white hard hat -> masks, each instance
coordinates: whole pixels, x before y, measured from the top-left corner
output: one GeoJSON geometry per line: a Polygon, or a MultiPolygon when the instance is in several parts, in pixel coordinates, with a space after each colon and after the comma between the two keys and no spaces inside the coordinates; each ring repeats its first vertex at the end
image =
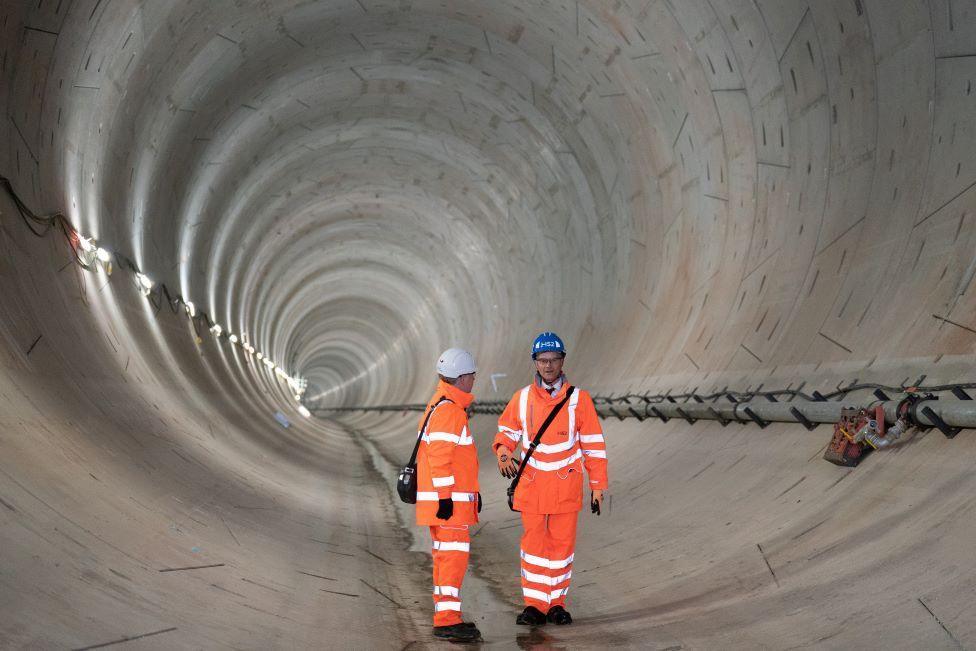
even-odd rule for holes
{"type": "Polygon", "coordinates": [[[457,348],[451,348],[444,351],[440,356],[437,363],[437,373],[448,378],[454,379],[466,374],[475,373],[477,370],[474,358],[468,351],[457,348]]]}

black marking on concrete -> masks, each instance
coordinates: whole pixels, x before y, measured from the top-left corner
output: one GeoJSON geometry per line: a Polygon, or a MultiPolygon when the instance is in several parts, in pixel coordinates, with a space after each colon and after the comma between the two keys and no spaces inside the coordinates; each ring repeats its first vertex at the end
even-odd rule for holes
{"type": "Polygon", "coordinates": [[[328,593],[333,594],[341,595],[350,597],[359,598],[361,595],[343,592],[324,589],[320,589],[320,591],[328,593]]]}
{"type": "Polygon", "coordinates": [[[50,35],[58,36],[60,33],[40,28],[28,26],[24,26],[25,31],[30,31],[44,33],[50,35]]]}
{"type": "Polygon", "coordinates": [[[246,578],[241,578],[242,581],[260,587],[270,590],[277,593],[282,594],[282,591],[276,589],[246,578]]]}
{"type": "Polygon", "coordinates": [[[777,587],[779,587],[778,579],[767,558],[760,544],[757,543],[757,547],[777,587]]]}
{"type": "Polygon", "coordinates": [[[392,603],[399,608],[403,609],[403,606],[393,599],[364,580],[360,579],[362,583],[392,603]]]}
{"type": "Polygon", "coordinates": [[[364,547],[359,547],[368,554],[387,564],[391,566],[393,565],[390,561],[372,552],[368,549],[364,547]]]}
{"type": "Polygon", "coordinates": [[[976,329],[971,328],[943,317],[933,314],[932,317],[938,320],[960,328],[969,332],[976,335],[976,329]]]}
{"type": "Polygon", "coordinates": [[[298,570],[297,572],[300,574],[312,577],[333,581],[336,581],[337,579],[321,575],[310,573],[303,571],[298,570]]]}
{"type": "Polygon", "coordinates": [[[158,570],[160,572],[165,572],[182,571],[202,569],[218,567],[222,567],[226,564],[221,563],[217,564],[210,564],[206,565],[192,566],[173,568],[166,568],[158,570]]]}
{"type": "Polygon", "coordinates": [[[825,444],[813,455],[806,461],[809,462],[811,461],[815,458],[821,456],[826,449],[830,444],[829,442],[825,444]]]}
{"type": "Polygon", "coordinates": [[[829,517],[801,532],[792,538],[791,540],[796,540],[801,537],[814,530],[829,520],[829,517]]]}
{"type": "Polygon", "coordinates": [[[210,584],[210,586],[222,591],[223,591],[241,598],[245,599],[249,598],[247,596],[230,590],[216,584],[210,584]]]}
{"type": "Polygon", "coordinates": [[[920,597],[917,600],[941,627],[958,648],[962,649],[965,648],[954,636],[940,619],[933,612],[925,602],[920,597]]]}
{"type": "Polygon", "coordinates": [[[242,546],[240,542],[237,537],[231,529],[222,515],[219,515],[220,519],[231,536],[238,545],[242,546]]]}
{"type": "Polygon", "coordinates": [[[807,562],[814,560],[814,559],[824,555],[838,547],[843,543],[837,542],[825,548],[813,555],[807,558],[807,562]]]}
{"type": "Polygon", "coordinates": [[[758,361],[763,364],[763,360],[757,355],[747,347],[744,344],[740,343],[740,347],[742,348],[758,361]]]}
{"type": "Polygon", "coordinates": [[[161,634],[178,630],[177,627],[172,627],[164,629],[132,636],[127,636],[114,640],[102,643],[81,647],[77,647],[72,651],[86,651],[92,649],[102,648],[126,642],[144,638],[161,634]]]}
{"type": "Polygon", "coordinates": [[[111,573],[119,577],[131,582],[132,580],[131,578],[120,572],[112,568],[108,568],[111,573]]]}
{"type": "Polygon", "coordinates": [[[359,46],[364,52],[368,50],[367,49],[360,39],[354,34],[350,33],[349,35],[359,46]]]}
{"type": "Polygon", "coordinates": [[[248,608],[252,610],[266,614],[288,621],[294,622],[294,620],[286,616],[282,615],[266,610],[259,608],[249,604],[240,604],[244,607],[248,608]]]}
{"type": "Polygon", "coordinates": [[[837,341],[826,335],[822,332],[818,331],[818,334],[838,347],[844,350],[848,353],[851,354],[853,351],[837,341]]]}
{"type": "Polygon", "coordinates": [[[2,498],[0,498],[0,505],[2,505],[8,509],[13,512],[17,512],[16,508],[2,498]]]}
{"type": "Polygon", "coordinates": [[[803,476],[789,487],[778,495],[777,494],[777,499],[781,497],[794,488],[806,479],[806,476],[803,476]]]}
{"type": "Polygon", "coordinates": [[[696,478],[706,471],[708,469],[713,466],[715,462],[713,461],[707,465],[696,473],[691,477],[690,476],[689,481],[696,478]]]}
{"type": "Polygon", "coordinates": [[[43,336],[42,334],[37,337],[31,345],[26,352],[26,356],[29,356],[37,344],[41,339],[43,336]]]}
{"type": "Polygon", "coordinates": [[[974,181],[937,208],[924,217],[913,225],[917,228],[921,224],[939,212],[958,198],[976,186],[976,181],[974,181]]]}
{"type": "Polygon", "coordinates": [[[736,461],[730,466],[725,470],[730,470],[735,467],[739,463],[746,458],[747,455],[744,454],[736,461]]]}
{"type": "Polygon", "coordinates": [[[831,485],[826,488],[824,492],[828,491],[829,490],[835,486],[848,476],[849,476],[850,472],[851,471],[848,471],[837,479],[831,485]]]}

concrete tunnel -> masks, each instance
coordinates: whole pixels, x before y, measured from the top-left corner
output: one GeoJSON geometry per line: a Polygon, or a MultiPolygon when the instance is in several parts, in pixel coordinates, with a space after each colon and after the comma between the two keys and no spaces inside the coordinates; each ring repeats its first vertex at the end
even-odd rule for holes
{"type": "MultiPolygon", "coordinates": [[[[897,387],[971,382],[976,336],[976,3],[971,0],[449,0],[213,0],[3,0],[0,4],[0,171],[24,206],[38,215],[61,213],[76,230],[224,327],[217,337],[158,292],[146,296],[129,267],[79,263],[57,224],[44,231],[0,189],[0,648],[152,648],[169,649],[428,648],[430,638],[430,543],[392,491],[393,473],[412,448],[417,412],[323,412],[326,407],[410,404],[428,399],[436,355],[451,344],[468,347],[478,356],[477,400],[506,400],[532,377],[528,346],[538,331],[553,328],[568,342],[568,378],[596,395],[800,389],[827,392],[856,381],[897,387]],[[291,388],[271,367],[308,381],[303,401],[317,415],[303,419],[291,388]]],[[[601,518],[582,513],[569,627],[517,628],[519,528],[488,450],[497,417],[479,414],[473,421],[486,507],[474,536],[463,606],[493,648],[975,648],[975,434],[917,431],[850,470],[821,459],[832,429],[606,418],[612,505],[601,518]]],[[[874,398],[864,390],[841,397],[857,404],[874,398]]]]}

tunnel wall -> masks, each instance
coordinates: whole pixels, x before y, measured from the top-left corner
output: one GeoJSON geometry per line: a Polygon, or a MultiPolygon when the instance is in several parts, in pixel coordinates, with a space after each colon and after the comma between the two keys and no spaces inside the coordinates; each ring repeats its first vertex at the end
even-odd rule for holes
{"type": "MultiPolygon", "coordinates": [[[[115,2],[79,1],[0,4],[0,171],[37,213],[61,211],[84,233],[119,251],[310,384],[310,406],[409,402],[427,398],[435,354],[450,345],[466,345],[479,356],[479,398],[505,399],[530,376],[526,350],[535,332],[552,327],[568,340],[570,379],[597,393],[797,387],[829,388],[855,379],[893,384],[971,380],[976,323],[976,189],[976,10],[971,2],[784,1],[494,3],[460,2],[115,2]]],[[[423,594],[400,538],[388,531],[395,515],[363,440],[375,441],[388,462],[403,459],[413,416],[354,415],[336,422],[304,421],[285,387],[238,348],[194,331],[183,315],[153,312],[125,272],[84,271],[72,265],[60,238],[30,238],[8,198],[2,197],[2,476],[5,604],[0,641],[56,647],[177,626],[173,644],[263,642],[294,646],[340,629],[354,608],[342,599],[369,599],[383,619],[359,641],[415,636],[424,619],[402,604],[423,594]],[[194,599],[159,569],[197,562],[194,547],[236,573],[191,583],[194,599]],[[343,561],[330,593],[302,582],[343,561]],[[241,628],[197,614],[217,597],[241,628]],[[144,597],[130,628],[113,621],[114,608],[144,597]],[[299,625],[280,617],[289,606],[300,610],[299,625]],[[272,417],[280,409],[293,423],[285,430],[272,417]]],[[[607,422],[616,512],[604,530],[586,521],[581,546],[594,580],[579,582],[579,604],[597,618],[578,641],[593,644],[613,629],[623,644],[643,633],[706,644],[866,643],[883,638],[911,648],[972,640],[972,613],[961,607],[974,566],[966,549],[969,442],[926,434],[850,473],[818,460],[827,432],[777,426],[765,430],[607,422]]],[[[478,574],[505,595],[516,588],[504,557],[518,528],[487,529],[478,574]]],[[[485,458],[493,423],[478,419],[479,446],[485,458]]],[[[508,517],[492,499],[487,521],[508,517]]]]}

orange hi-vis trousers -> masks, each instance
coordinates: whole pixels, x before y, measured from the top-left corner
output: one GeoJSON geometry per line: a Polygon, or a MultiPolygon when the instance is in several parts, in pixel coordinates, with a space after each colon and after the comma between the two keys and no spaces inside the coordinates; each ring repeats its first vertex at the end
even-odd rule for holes
{"type": "Polygon", "coordinates": [[[432,541],[433,575],[434,626],[448,626],[462,623],[460,591],[468,563],[470,548],[470,537],[467,525],[435,525],[430,527],[432,541]]]}
{"type": "Polygon", "coordinates": [[[571,579],[579,511],[570,513],[544,514],[522,513],[523,533],[521,541],[521,580],[524,603],[546,613],[555,605],[564,606],[571,579]]]}

